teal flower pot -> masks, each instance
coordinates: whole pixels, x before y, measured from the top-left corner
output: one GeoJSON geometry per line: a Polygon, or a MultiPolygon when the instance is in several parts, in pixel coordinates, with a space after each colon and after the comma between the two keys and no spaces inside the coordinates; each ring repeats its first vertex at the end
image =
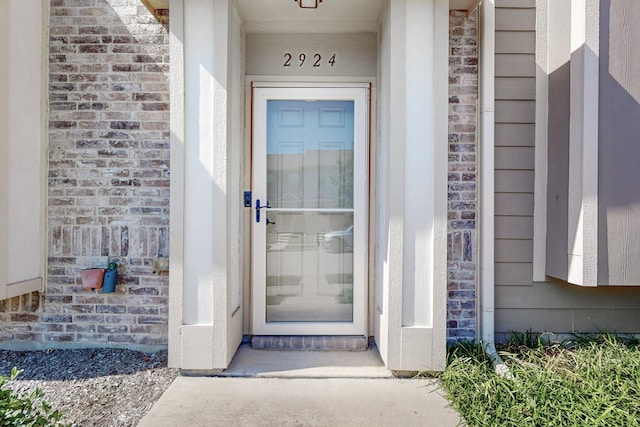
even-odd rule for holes
{"type": "Polygon", "coordinates": [[[104,275],[102,291],[104,293],[111,293],[115,292],[117,277],[117,264],[113,262],[108,264],[108,268],[105,272],[104,275]]]}

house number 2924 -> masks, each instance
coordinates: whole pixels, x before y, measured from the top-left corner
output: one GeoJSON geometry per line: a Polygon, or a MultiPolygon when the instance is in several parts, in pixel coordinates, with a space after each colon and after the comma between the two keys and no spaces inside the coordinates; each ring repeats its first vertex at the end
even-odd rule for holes
{"type": "MultiPolygon", "coordinates": [[[[305,53],[301,53],[296,57],[290,53],[285,53],[283,67],[288,67],[295,66],[302,67],[306,61],[314,67],[320,67],[323,62],[321,54],[317,53],[314,54],[308,58],[305,53]]],[[[336,64],[336,55],[335,53],[325,62],[332,67],[336,64]]]]}

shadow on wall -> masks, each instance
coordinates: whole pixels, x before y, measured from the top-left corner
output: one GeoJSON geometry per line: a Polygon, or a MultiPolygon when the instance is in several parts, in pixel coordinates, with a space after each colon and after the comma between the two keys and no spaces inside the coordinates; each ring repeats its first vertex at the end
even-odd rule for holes
{"type": "MultiPolygon", "coordinates": [[[[640,241],[634,237],[640,235],[640,168],[636,165],[640,153],[640,77],[640,58],[637,54],[640,49],[640,2],[614,2],[603,0],[600,4],[600,46],[598,187],[598,283],[612,285],[640,285],[640,241]]],[[[570,61],[558,68],[549,75],[549,115],[548,190],[547,273],[559,277],[566,277],[567,267],[564,257],[559,255],[568,253],[568,211],[570,72],[570,61]]]]}
{"type": "Polygon", "coordinates": [[[600,8],[600,77],[599,142],[599,251],[601,255],[598,266],[599,282],[615,285],[640,284],[640,242],[637,238],[640,234],[640,168],[637,163],[640,153],[640,51],[640,2],[602,0],[600,8]]]}

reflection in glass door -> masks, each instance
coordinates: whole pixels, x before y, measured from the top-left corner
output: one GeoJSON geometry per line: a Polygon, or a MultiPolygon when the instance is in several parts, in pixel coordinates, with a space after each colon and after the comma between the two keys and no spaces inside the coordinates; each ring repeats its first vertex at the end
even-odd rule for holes
{"type": "MultiPolygon", "coordinates": [[[[366,188],[356,188],[365,182],[366,134],[362,117],[365,105],[356,105],[363,97],[344,96],[339,89],[316,89],[316,96],[297,99],[312,89],[272,89],[262,89],[270,94],[259,99],[255,125],[264,127],[254,135],[254,279],[255,311],[258,333],[289,334],[354,333],[354,324],[363,325],[364,301],[353,301],[364,296],[363,264],[366,235],[363,204],[366,188]],[[262,154],[264,162],[255,158],[262,154]]],[[[362,95],[364,89],[349,90],[362,95]]]]}
{"type": "Polygon", "coordinates": [[[267,201],[271,207],[267,213],[266,270],[266,322],[283,321],[351,321],[353,317],[352,291],[353,287],[353,154],[353,101],[327,101],[267,100],[267,201]]]}

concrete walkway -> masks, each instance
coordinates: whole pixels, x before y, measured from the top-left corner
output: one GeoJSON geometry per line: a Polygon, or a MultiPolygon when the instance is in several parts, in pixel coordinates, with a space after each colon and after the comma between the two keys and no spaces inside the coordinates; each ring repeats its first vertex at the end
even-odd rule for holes
{"type": "Polygon", "coordinates": [[[242,346],[224,377],[178,377],[138,425],[142,427],[187,426],[451,426],[460,425],[460,416],[450,408],[435,380],[399,379],[390,377],[389,372],[380,368],[376,350],[365,352],[306,352],[258,351],[242,346]]]}

